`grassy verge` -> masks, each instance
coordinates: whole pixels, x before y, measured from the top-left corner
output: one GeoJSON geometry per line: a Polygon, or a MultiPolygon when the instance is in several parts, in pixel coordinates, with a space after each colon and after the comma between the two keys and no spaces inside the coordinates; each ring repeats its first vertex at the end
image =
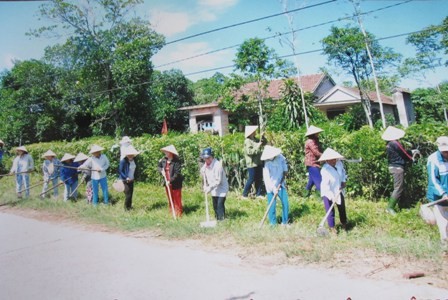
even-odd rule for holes
{"type": "MultiPolygon", "coordinates": [[[[13,178],[3,178],[0,182],[0,205],[5,206],[14,206],[18,208],[40,210],[56,214],[90,224],[99,224],[115,229],[131,232],[145,230],[153,232],[164,239],[196,239],[221,247],[238,247],[250,253],[255,252],[265,254],[282,254],[285,258],[307,263],[332,261],[339,253],[352,253],[360,251],[396,256],[409,261],[424,261],[437,264],[443,255],[437,228],[426,225],[418,215],[418,208],[401,211],[395,218],[384,213],[385,203],[376,203],[359,199],[347,199],[347,210],[350,228],[348,232],[340,232],[337,237],[324,238],[317,235],[316,229],[324,214],[323,203],[318,198],[302,199],[290,194],[290,205],[291,227],[285,228],[278,226],[273,228],[266,224],[262,229],[257,228],[266,208],[266,200],[250,199],[242,201],[234,191],[229,194],[226,203],[227,219],[214,228],[202,228],[198,225],[205,220],[204,197],[199,188],[183,188],[184,216],[176,221],[172,219],[168,209],[167,201],[163,187],[136,183],[134,195],[134,210],[130,212],[123,211],[123,195],[110,190],[114,205],[93,207],[86,204],[83,197],[84,185],[80,189],[81,194],[78,201],[65,203],[62,199],[63,188],[59,192],[59,200],[41,200],[37,197],[41,188],[34,188],[29,199],[18,201],[15,196],[13,178]]],[[[35,174],[31,182],[37,182],[39,177],[35,174]]],[[[281,209],[278,203],[277,212],[281,209]]]]}

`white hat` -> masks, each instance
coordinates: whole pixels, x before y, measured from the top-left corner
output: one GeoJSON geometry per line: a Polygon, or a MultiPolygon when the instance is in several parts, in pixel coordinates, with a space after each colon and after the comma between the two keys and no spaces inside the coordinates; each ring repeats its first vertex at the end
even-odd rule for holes
{"type": "Polygon", "coordinates": [[[127,136],[123,136],[120,142],[119,141],[120,145],[122,145],[127,143],[131,143],[132,140],[127,136]]]}
{"type": "Polygon", "coordinates": [[[0,139],[0,144],[4,145],[5,143],[1,140],[0,139]]]}
{"type": "Polygon", "coordinates": [[[248,137],[258,129],[258,126],[255,126],[251,125],[249,126],[245,126],[245,138],[247,138],[248,137]]]}
{"type": "Polygon", "coordinates": [[[62,157],[60,161],[62,162],[76,158],[75,157],[75,156],[69,153],[65,153],[63,157],[62,157]]]}
{"type": "Polygon", "coordinates": [[[98,145],[94,145],[91,147],[91,151],[90,149],[89,154],[94,154],[92,153],[103,151],[104,149],[104,148],[98,145]]]}
{"type": "Polygon", "coordinates": [[[277,148],[267,145],[266,147],[265,145],[263,152],[261,156],[261,160],[268,160],[273,158],[277,156],[282,153],[281,149],[277,148]]]}
{"type": "Polygon", "coordinates": [[[78,162],[86,160],[89,158],[88,156],[81,152],[77,154],[74,160],[74,162],[78,162]]]}
{"type": "Polygon", "coordinates": [[[56,157],[56,154],[51,150],[49,150],[45,152],[42,156],[43,158],[52,156],[55,157],[56,157]]]}
{"type": "Polygon", "coordinates": [[[389,141],[398,140],[403,137],[404,137],[405,133],[406,132],[402,130],[392,126],[388,126],[384,132],[381,137],[384,140],[389,141]]]}
{"type": "Polygon", "coordinates": [[[323,153],[319,159],[318,161],[326,161],[336,159],[342,159],[344,158],[341,154],[334,150],[330,148],[327,148],[323,153]]]}
{"type": "Polygon", "coordinates": [[[132,145],[130,145],[126,147],[123,152],[125,152],[122,154],[126,156],[129,155],[133,155],[135,156],[141,153],[135,149],[132,145]]]}
{"type": "Polygon", "coordinates": [[[305,134],[305,136],[309,136],[317,133],[323,132],[323,129],[319,128],[315,126],[311,125],[307,130],[305,134]]]}
{"type": "Polygon", "coordinates": [[[161,148],[161,151],[164,151],[169,152],[177,156],[179,156],[179,155],[175,147],[173,146],[175,145],[170,145],[168,146],[167,146],[163,148],[161,148]]]}
{"type": "Polygon", "coordinates": [[[448,151],[448,137],[446,136],[442,136],[438,138],[437,138],[436,142],[438,147],[438,150],[441,151],[448,151]]]}
{"type": "Polygon", "coordinates": [[[19,146],[21,147],[17,147],[16,150],[17,151],[22,151],[28,153],[27,148],[26,150],[25,146],[19,146]]]}

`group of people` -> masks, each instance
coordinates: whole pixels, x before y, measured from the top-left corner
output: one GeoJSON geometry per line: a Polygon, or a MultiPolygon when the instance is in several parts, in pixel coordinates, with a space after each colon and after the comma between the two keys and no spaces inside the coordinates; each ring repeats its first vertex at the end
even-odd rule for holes
{"type": "MultiPolygon", "coordinates": [[[[66,152],[60,161],[51,149],[43,154],[44,161],[42,165],[43,178],[42,197],[51,191],[54,197],[58,197],[58,185],[65,184],[64,201],[77,196],[77,190],[81,182],[86,182],[86,200],[97,206],[99,197],[99,187],[101,187],[105,204],[109,203],[108,187],[106,171],[109,167],[109,161],[102,146],[93,145],[89,151],[90,157],[81,152],[75,156],[66,152]],[[78,180],[78,174],[82,174],[82,180],[78,180]]],[[[244,152],[248,175],[242,197],[247,198],[253,185],[255,185],[255,197],[263,199],[266,192],[269,222],[273,225],[277,224],[276,213],[276,205],[272,205],[278,196],[282,205],[281,224],[287,225],[289,221],[289,210],[288,193],[286,187],[286,178],[288,171],[288,164],[280,149],[267,144],[261,133],[260,140],[256,138],[258,126],[246,126],[245,131],[244,152]]],[[[305,134],[306,138],[304,150],[305,156],[304,162],[308,173],[308,182],[305,188],[305,197],[310,196],[313,185],[320,196],[329,215],[327,221],[331,230],[335,232],[335,206],[338,210],[342,229],[346,229],[347,223],[344,195],[347,177],[343,162],[344,156],[329,147],[323,151],[318,136],[324,130],[310,125],[305,134]]],[[[442,136],[437,139],[438,150],[429,156],[427,161],[428,183],[427,197],[430,202],[437,201],[431,208],[440,232],[441,240],[448,241],[448,200],[448,180],[448,137],[442,136]]],[[[418,150],[407,151],[399,141],[406,133],[402,130],[390,125],[381,136],[386,142],[386,150],[389,166],[389,171],[393,178],[394,188],[388,202],[386,212],[392,215],[396,214],[396,208],[404,191],[404,176],[406,163],[415,160],[418,150]]],[[[216,220],[225,219],[225,203],[229,186],[222,162],[215,158],[212,148],[202,149],[201,156],[203,164],[200,170],[203,181],[204,193],[211,193],[216,220]]],[[[182,195],[182,165],[177,151],[173,144],[160,149],[165,156],[158,162],[158,170],[163,178],[165,189],[169,201],[169,208],[175,218],[183,214],[182,195]]],[[[118,181],[122,183],[125,196],[124,209],[132,209],[132,202],[136,164],[134,158],[141,153],[134,148],[129,137],[124,137],[120,142],[120,161],[118,171],[118,181]]],[[[29,197],[29,173],[35,169],[33,159],[24,146],[16,147],[17,153],[9,174],[16,174],[16,191],[19,199],[25,191],[25,197],[29,197]]],[[[4,143],[0,139],[0,159],[3,152],[4,143]]]]}

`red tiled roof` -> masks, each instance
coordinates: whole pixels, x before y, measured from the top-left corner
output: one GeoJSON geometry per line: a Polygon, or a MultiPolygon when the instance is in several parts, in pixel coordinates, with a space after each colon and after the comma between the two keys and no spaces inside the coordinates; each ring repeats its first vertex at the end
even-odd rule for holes
{"type": "Polygon", "coordinates": [[[217,107],[219,104],[215,102],[212,102],[212,103],[196,105],[192,106],[182,107],[177,110],[187,110],[200,109],[204,108],[217,107]]]}
{"type": "MultiPolygon", "coordinates": [[[[382,93],[380,93],[380,96],[383,104],[396,105],[391,97],[388,96],[382,93]]],[[[370,100],[374,102],[378,102],[378,98],[376,92],[377,91],[371,91],[367,93],[370,100]]],[[[347,90],[348,89],[359,95],[359,89],[355,88],[348,88],[347,86],[347,90]]]]}
{"type": "MultiPolygon", "coordinates": [[[[302,87],[305,92],[309,92],[313,93],[325,77],[325,74],[321,73],[322,74],[315,74],[300,76],[302,87]]],[[[267,89],[267,95],[264,95],[273,99],[278,99],[282,97],[280,92],[283,84],[283,79],[271,80],[267,89]]],[[[238,99],[242,95],[253,95],[257,90],[257,82],[253,82],[244,85],[237,94],[236,96],[238,99]]],[[[298,81],[297,76],[292,79],[296,82],[298,81]]]]}

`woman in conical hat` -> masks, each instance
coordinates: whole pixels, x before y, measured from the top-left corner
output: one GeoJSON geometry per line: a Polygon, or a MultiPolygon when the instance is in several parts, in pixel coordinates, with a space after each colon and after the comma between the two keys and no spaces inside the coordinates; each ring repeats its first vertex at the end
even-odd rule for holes
{"type": "MultiPolygon", "coordinates": [[[[330,208],[332,203],[335,202],[337,207],[342,228],[345,230],[347,227],[347,218],[343,190],[346,185],[346,172],[342,160],[344,157],[336,151],[330,148],[327,148],[320,157],[319,161],[324,163],[321,170],[322,181],[321,182],[321,190],[320,190],[326,213],[330,208]]],[[[331,232],[336,233],[335,226],[335,212],[333,207],[327,220],[331,232]]]]}
{"type": "Polygon", "coordinates": [[[164,157],[159,161],[158,166],[158,170],[164,179],[165,185],[165,190],[168,198],[170,213],[174,208],[174,212],[177,217],[181,216],[183,212],[182,195],[182,184],[183,180],[182,171],[182,165],[179,159],[179,155],[174,145],[169,145],[160,149],[164,153],[164,157]],[[169,198],[171,195],[173,207],[175,208],[171,207],[171,202],[169,198]]]}
{"type": "Polygon", "coordinates": [[[50,181],[52,184],[53,197],[57,199],[58,193],[59,169],[58,165],[60,165],[60,161],[56,158],[56,154],[51,150],[47,150],[42,156],[44,159],[42,166],[42,170],[43,174],[44,182],[41,195],[42,199],[46,197],[46,190],[47,192],[49,187],[50,181]]]}
{"type": "MultiPolygon", "coordinates": [[[[87,202],[87,203],[91,204],[92,202],[93,194],[91,176],[92,172],[91,170],[86,168],[79,171],[83,174],[81,180],[81,182],[85,181],[86,185],[86,190],[85,194],[87,202]]],[[[80,165],[84,164],[89,158],[87,155],[82,152],[81,152],[76,155],[74,162],[78,163],[80,165]]]]}
{"type": "Polygon", "coordinates": [[[386,148],[386,152],[388,160],[389,171],[393,178],[394,184],[394,189],[389,199],[387,208],[386,212],[392,215],[396,214],[395,208],[401,196],[404,189],[404,180],[405,168],[406,162],[413,162],[412,153],[404,148],[399,141],[405,135],[404,131],[398,128],[391,126],[389,126],[384,132],[381,137],[387,142],[386,148]]]}
{"type": "Polygon", "coordinates": [[[34,170],[34,161],[32,157],[24,146],[16,147],[17,156],[14,158],[12,166],[10,170],[10,174],[16,174],[16,187],[17,197],[20,198],[22,197],[23,185],[25,188],[25,196],[29,198],[30,175],[28,174],[34,170]]]}
{"type": "Polygon", "coordinates": [[[245,130],[244,153],[248,176],[242,195],[243,198],[247,198],[253,183],[255,183],[255,196],[263,198],[262,191],[263,180],[262,177],[262,172],[261,156],[264,144],[262,141],[258,141],[255,137],[258,126],[246,126],[245,130]]]}
{"type": "Polygon", "coordinates": [[[321,178],[320,169],[320,164],[318,160],[322,154],[321,145],[319,141],[319,135],[323,130],[315,126],[311,125],[307,130],[305,134],[307,138],[305,142],[305,165],[307,169],[308,175],[308,182],[306,186],[305,192],[305,196],[309,197],[311,193],[312,187],[315,186],[317,191],[320,191],[321,178]]]}
{"type": "Polygon", "coordinates": [[[126,156],[125,154],[126,148],[132,145],[132,141],[130,137],[128,136],[123,136],[119,143],[120,145],[120,160],[121,160],[126,156]]]}
{"type": "Polygon", "coordinates": [[[68,201],[71,196],[76,200],[77,198],[78,174],[77,168],[80,163],[74,162],[75,156],[69,153],[65,153],[61,160],[62,165],[60,174],[61,178],[65,185],[64,194],[64,201],[68,201]]]}
{"type": "Polygon", "coordinates": [[[126,210],[132,210],[132,202],[134,187],[134,182],[136,166],[135,159],[134,159],[140,152],[135,149],[131,144],[125,148],[124,153],[122,153],[126,156],[122,159],[121,158],[118,171],[119,175],[119,179],[123,182],[124,187],[125,201],[124,206],[126,210]]]}
{"type": "Polygon", "coordinates": [[[286,187],[286,180],[285,180],[288,170],[286,159],[281,153],[282,153],[281,149],[267,145],[265,147],[261,156],[261,160],[264,161],[263,176],[267,194],[267,204],[269,208],[268,217],[271,225],[277,225],[276,210],[276,206],[274,202],[270,207],[271,201],[276,201],[274,197],[277,195],[280,199],[282,204],[282,225],[287,225],[289,220],[289,206],[288,193],[286,187]]]}

